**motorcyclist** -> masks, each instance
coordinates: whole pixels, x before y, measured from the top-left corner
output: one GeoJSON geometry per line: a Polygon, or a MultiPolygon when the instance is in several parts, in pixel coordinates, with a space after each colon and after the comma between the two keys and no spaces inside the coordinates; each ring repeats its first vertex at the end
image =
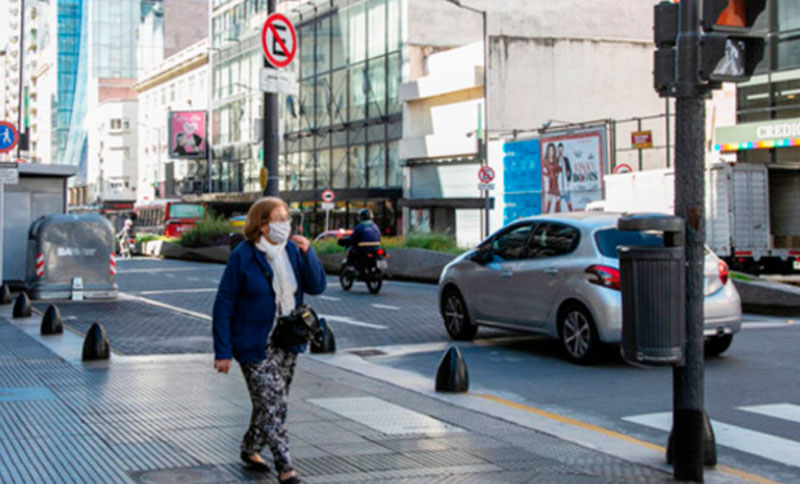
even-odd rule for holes
{"type": "Polygon", "coordinates": [[[359,223],[350,236],[341,238],[338,243],[343,246],[349,247],[347,265],[354,265],[369,252],[375,251],[380,247],[381,239],[381,231],[377,224],[373,221],[374,215],[370,209],[364,208],[359,211],[358,216],[359,223]]]}

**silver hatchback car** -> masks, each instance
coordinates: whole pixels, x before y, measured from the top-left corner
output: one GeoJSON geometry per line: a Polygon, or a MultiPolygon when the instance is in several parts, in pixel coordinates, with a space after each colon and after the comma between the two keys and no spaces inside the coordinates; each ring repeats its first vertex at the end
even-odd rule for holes
{"type": "MultiPolygon", "coordinates": [[[[653,233],[620,231],[616,227],[620,214],[601,212],[578,212],[565,214],[532,217],[516,221],[493,234],[475,249],[460,256],[443,269],[439,283],[440,308],[446,329],[454,340],[472,340],[481,326],[540,333],[559,339],[569,360],[578,363],[588,363],[594,360],[603,344],[618,344],[621,340],[621,300],[619,265],[617,247],[626,245],[659,246],[663,244],[662,236],[653,233]]],[[[705,315],[706,355],[716,356],[726,350],[741,327],[741,303],[738,293],[729,278],[727,265],[707,249],[705,261],[705,315]]]]}

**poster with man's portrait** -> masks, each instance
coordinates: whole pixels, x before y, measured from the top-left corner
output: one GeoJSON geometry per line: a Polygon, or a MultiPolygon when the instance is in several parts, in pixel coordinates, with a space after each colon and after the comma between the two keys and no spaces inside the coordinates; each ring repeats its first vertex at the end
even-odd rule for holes
{"type": "Polygon", "coordinates": [[[205,158],[206,154],[206,111],[174,111],[169,113],[169,142],[170,158],[187,158],[192,159],[205,158]]]}
{"type": "Polygon", "coordinates": [[[605,130],[600,128],[550,134],[540,137],[542,181],[542,213],[558,213],[584,210],[588,203],[603,198],[603,172],[605,164],[605,130]]]}

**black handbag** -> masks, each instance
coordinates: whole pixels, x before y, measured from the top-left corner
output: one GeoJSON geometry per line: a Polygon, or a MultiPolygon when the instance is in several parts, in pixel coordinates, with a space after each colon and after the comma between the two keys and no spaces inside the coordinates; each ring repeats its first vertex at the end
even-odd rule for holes
{"type": "Polygon", "coordinates": [[[323,328],[319,318],[313,310],[308,305],[304,304],[299,306],[288,315],[279,317],[271,337],[273,344],[282,349],[287,351],[294,347],[304,344],[310,341],[316,345],[321,345],[323,337],[323,328]]]}

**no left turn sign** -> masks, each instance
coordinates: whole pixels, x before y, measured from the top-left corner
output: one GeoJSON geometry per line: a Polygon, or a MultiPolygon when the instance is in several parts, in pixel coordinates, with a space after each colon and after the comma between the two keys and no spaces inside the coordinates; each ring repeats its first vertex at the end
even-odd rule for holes
{"type": "Polygon", "coordinates": [[[297,35],[294,27],[288,18],[282,14],[274,13],[268,17],[262,29],[262,45],[265,55],[272,66],[276,68],[282,68],[287,66],[291,63],[295,56],[297,51],[297,35]]]}

